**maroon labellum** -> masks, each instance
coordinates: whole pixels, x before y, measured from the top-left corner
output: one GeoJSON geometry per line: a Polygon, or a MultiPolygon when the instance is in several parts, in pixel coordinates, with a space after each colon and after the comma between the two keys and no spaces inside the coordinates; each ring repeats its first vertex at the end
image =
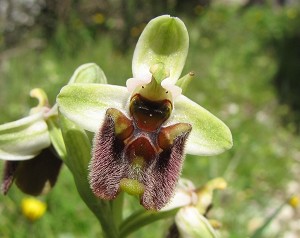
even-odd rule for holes
{"type": "Polygon", "coordinates": [[[36,196],[47,193],[55,184],[60,171],[62,165],[62,161],[54,154],[50,148],[46,148],[39,153],[35,158],[29,160],[17,161],[5,161],[4,169],[4,173],[2,181],[1,188],[3,194],[7,194],[11,186],[14,181],[18,188],[23,192],[32,196],[36,196]]]}
{"type": "Polygon", "coordinates": [[[130,186],[140,198],[141,204],[147,209],[154,210],[158,210],[165,206],[171,198],[174,192],[176,184],[180,174],[184,158],[184,146],[191,129],[191,125],[186,123],[180,123],[164,127],[162,125],[170,116],[172,109],[172,105],[169,100],[155,101],[151,101],[143,97],[138,93],[131,98],[130,105],[130,119],[118,110],[113,108],[108,109],[105,116],[104,122],[94,139],[93,156],[89,167],[90,171],[89,176],[91,188],[95,195],[103,199],[111,200],[115,198],[123,187],[130,186]]]}

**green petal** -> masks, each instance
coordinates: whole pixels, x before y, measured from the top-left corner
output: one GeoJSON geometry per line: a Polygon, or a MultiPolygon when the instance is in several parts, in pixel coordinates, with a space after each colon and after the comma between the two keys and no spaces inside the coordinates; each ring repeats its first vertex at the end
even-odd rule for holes
{"type": "Polygon", "coordinates": [[[179,123],[177,122],[186,123],[190,123],[192,126],[192,130],[187,142],[186,149],[186,153],[196,155],[213,155],[221,153],[226,150],[232,148],[232,136],[230,131],[228,127],[219,119],[196,103],[186,97],[182,95],[175,101],[174,110],[172,116],[167,124],[179,123]]]}
{"type": "Polygon", "coordinates": [[[107,82],[106,76],[100,67],[94,63],[87,63],[78,67],[73,74],[68,84],[75,83],[99,83],[106,84],[107,82]]]}
{"type": "Polygon", "coordinates": [[[193,79],[195,75],[194,72],[189,72],[189,73],[178,80],[176,84],[178,86],[182,89],[182,94],[184,94],[188,87],[188,86],[193,79]]]}
{"type": "Polygon", "coordinates": [[[47,124],[46,123],[43,118],[43,112],[40,112],[13,122],[7,123],[0,126],[0,159],[7,160],[26,160],[32,158],[38,154],[41,150],[50,146],[50,142],[47,124]]]}
{"type": "Polygon", "coordinates": [[[152,66],[159,63],[163,63],[165,67],[170,73],[171,81],[175,84],[181,73],[184,66],[188,51],[189,39],[187,30],[183,22],[178,18],[172,17],[165,15],[156,18],[150,21],[142,33],[139,39],[134,53],[132,65],[133,73],[134,78],[139,78],[146,74],[144,73],[149,71],[152,66]]]}
{"type": "Polygon", "coordinates": [[[74,84],[63,87],[57,98],[57,102],[61,113],[81,127],[89,131],[96,132],[102,123],[105,113],[108,108],[115,108],[120,110],[126,113],[125,108],[130,95],[129,94],[126,87],[117,86],[106,84],[81,84],[77,83],[79,84],[74,84]]]}

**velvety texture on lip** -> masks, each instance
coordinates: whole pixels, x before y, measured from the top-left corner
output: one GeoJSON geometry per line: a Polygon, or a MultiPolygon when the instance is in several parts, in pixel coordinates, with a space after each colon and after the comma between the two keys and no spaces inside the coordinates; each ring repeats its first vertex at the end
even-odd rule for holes
{"type": "MultiPolygon", "coordinates": [[[[90,185],[95,195],[103,199],[114,199],[120,191],[120,189],[130,189],[130,194],[135,193],[134,188],[137,187],[136,195],[140,196],[140,203],[147,209],[154,210],[158,210],[165,206],[172,196],[181,171],[182,164],[184,159],[184,148],[185,142],[191,129],[190,126],[183,127],[179,124],[170,126],[169,130],[165,128],[161,127],[162,121],[161,117],[151,116],[145,112],[141,120],[150,120],[151,123],[142,123],[143,127],[139,128],[141,116],[128,118],[116,109],[108,109],[105,118],[104,122],[94,141],[93,157],[90,164],[90,185]],[[120,129],[116,121],[127,122],[122,124],[120,129]],[[124,132],[132,131],[131,133],[124,137],[124,132]],[[151,126],[151,130],[147,130],[146,125],[151,126]],[[133,126],[134,130],[127,130],[133,126]],[[160,148],[159,143],[165,146],[160,148]],[[153,125],[157,125],[153,130],[153,125]],[[176,126],[181,128],[176,130],[176,126]],[[170,133],[175,130],[175,134],[170,133]],[[126,181],[127,185],[122,182],[126,181]]],[[[141,110],[147,112],[155,110],[152,107],[141,110]]],[[[144,107],[157,104],[142,103],[144,107]]]]}

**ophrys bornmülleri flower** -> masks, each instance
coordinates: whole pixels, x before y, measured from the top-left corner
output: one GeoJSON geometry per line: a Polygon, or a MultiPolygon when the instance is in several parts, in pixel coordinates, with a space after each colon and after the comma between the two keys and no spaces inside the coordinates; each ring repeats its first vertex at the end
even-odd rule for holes
{"type": "Polygon", "coordinates": [[[182,95],[182,88],[189,79],[189,75],[179,80],[187,55],[189,42],[188,34],[184,24],[180,19],[167,16],[160,16],[149,22],[140,37],[135,50],[132,64],[133,78],[127,80],[126,87],[104,84],[74,84],[65,86],[58,95],[57,102],[61,113],[69,119],[88,131],[95,132],[91,163],[89,169],[89,179],[91,188],[95,195],[103,199],[114,199],[121,190],[139,196],[141,204],[147,209],[158,210],[165,206],[172,196],[181,171],[185,153],[197,155],[214,155],[222,152],[232,146],[232,139],[231,132],[225,124],[199,105],[182,95]]]}

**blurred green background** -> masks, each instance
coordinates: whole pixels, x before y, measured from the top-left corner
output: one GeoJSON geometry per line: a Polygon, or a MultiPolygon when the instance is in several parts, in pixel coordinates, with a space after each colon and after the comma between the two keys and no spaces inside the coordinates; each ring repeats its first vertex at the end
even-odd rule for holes
{"type": "MultiPolygon", "coordinates": [[[[221,237],[240,238],[248,237],[291,195],[300,196],[300,95],[300,5],[299,1],[269,0],[230,1],[216,0],[170,0],[166,1],[124,0],[87,1],[83,0],[56,1],[46,0],[19,1],[2,0],[0,4],[0,124],[25,116],[36,101],[29,98],[29,90],[39,86],[46,91],[53,105],[61,87],[65,85],[76,68],[83,63],[94,62],[101,66],[111,84],[125,85],[126,80],[131,77],[131,60],[135,44],[145,24],[156,15],[167,14],[178,16],[186,23],[190,36],[190,48],[183,74],[194,71],[196,76],[186,94],[225,122],[232,130],[234,146],[231,150],[219,156],[198,158],[187,155],[182,176],[191,179],[198,186],[215,177],[224,177],[228,183],[227,190],[215,192],[214,204],[209,216],[222,222],[221,237]]],[[[21,214],[20,205],[22,198],[26,197],[14,185],[7,196],[0,195],[0,237],[8,238],[35,237],[59,238],[100,237],[101,231],[98,222],[79,197],[69,171],[63,166],[57,185],[48,195],[40,197],[49,205],[46,214],[39,220],[33,223],[28,221],[21,214]]],[[[300,209],[286,205],[269,227],[260,237],[272,238],[278,237],[293,238],[300,237],[300,209]]],[[[163,237],[172,221],[166,220],[146,227],[129,237],[163,237]]],[[[130,199],[126,203],[125,215],[133,208],[139,207],[139,203],[130,199]]],[[[0,169],[4,166],[1,161],[0,169]]]]}

